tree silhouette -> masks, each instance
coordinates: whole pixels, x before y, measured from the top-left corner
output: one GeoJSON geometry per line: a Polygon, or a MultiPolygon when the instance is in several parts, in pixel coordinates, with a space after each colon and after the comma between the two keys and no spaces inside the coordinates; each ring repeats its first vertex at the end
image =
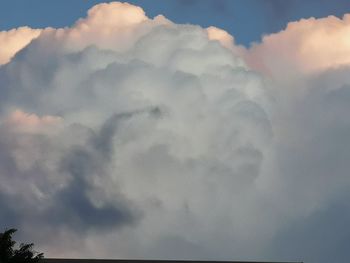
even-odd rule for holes
{"type": "Polygon", "coordinates": [[[10,229],[0,234],[0,263],[36,263],[43,258],[43,253],[38,253],[35,251],[33,249],[34,244],[32,243],[27,244],[23,243],[20,244],[19,248],[15,248],[16,242],[12,239],[12,235],[18,230],[14,229],[10,229]]]}

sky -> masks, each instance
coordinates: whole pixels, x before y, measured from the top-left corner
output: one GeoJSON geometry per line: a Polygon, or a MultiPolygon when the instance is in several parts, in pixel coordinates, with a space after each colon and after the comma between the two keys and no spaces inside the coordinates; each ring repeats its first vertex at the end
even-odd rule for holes
{"type": "Polygon", "coordinates": [[[16,240],[35,243],[35,249],[50,257],[277,261],[323,263],[345,262],[349,259],[350,183],[350,118],[350,13],[347,1],[321,1],[308,1],[152,1],[112,2],[80,1],[3,1],[0,15],[0,229],[17,228],[16,240]]]}
{"type": "MultiPolygon", "coordinates": [[[[236,37],[237,43],[247,45],[260,40],[262,35],[279,31],[283,29],[288,22],[311,17],[319,18],[331,15],[341,17],[346,13],[350,12],[350,2],[346,0],[336,0],[332,1],[324,0],[268,0],[264,1],[256,0],[237,0],[233,1],[217,0],[172,0],[168,1],[160,0],[147,1],[143,0],[133,0],[128,2],[141,6],[149,17],[153,17],[161,13],[171,20],[177,23],[185,23],[196,24],[206,27],[214,25],[227,31],[236,37]]],[[[33,0],[31,1],[19,0],[8,1],[4,0],[0,12],[0,30],[6,30],[17,27],[26,25],[35,28],[40,28],[49,26],[54,27],[63,27],[72,25],[76,20],[77,17],[83,17],[91,6],[103,2],[110,2],[112,1],[92,0],[70,1],[69,0],[55,1],[47,1],[33,0]]]]}

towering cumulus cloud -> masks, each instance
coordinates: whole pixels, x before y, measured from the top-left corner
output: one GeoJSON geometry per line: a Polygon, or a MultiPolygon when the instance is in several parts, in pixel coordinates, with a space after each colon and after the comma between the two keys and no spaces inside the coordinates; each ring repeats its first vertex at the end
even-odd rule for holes
{"type": "MultiPolygon", "coordinates": [[[[316,37],[305,40],[300,32],[308,23],[310,31],[321,39],[324,30],[329,30],[326,40],[343,36],[338,30],[347,30],[347,17],[340,21],[333,18],[297,22],[288,26],[285,31],[264,38],[263,42],[248,49],[235,45],[233,36],[215,26],[204,29],[198,26],[175,24],[160,15],[152,19],[147,17],[141,8],[125,3],[114,2],[91,7],[86,18],[79,19],[71,28],[21,29],[0,32],[0,147],[0,225],[21,228],[24,238],[29,238],[50,257],[184,258],[191,259],[243,259],[306,260],[310,262],[340,262],[349,255],[345,243],[350,236],[346,223],[350,217],[348,200],[350,147],[347,137],[350,131],[348,118],[350,94],[347,60],[339,55],[332,65],[327,59],[338,54],[323,54],[328,44],[318,45],[316,37]],[[302,54],[291,59],[276,57],[268,52],[278,50],[291,49],[290,54],[302,54]],[[301,37],[297,41],[305,44],[287,46],[289,35],[301,37]],[[289,71],[290,63],[298,70],[289,71]],[[321,60],[313,64],[313,56],[321,60]],[[316,56],[318,51],[325,58],[316,56]]],[[[346,53],[346,42],[341,44],[346,53]]]]}

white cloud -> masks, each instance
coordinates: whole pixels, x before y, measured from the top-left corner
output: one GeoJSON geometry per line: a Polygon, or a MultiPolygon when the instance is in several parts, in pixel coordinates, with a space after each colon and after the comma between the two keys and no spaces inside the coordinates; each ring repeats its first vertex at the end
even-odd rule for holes
{"type": "MultiPolygon", "coordinates": [[[[283,32],[264,38],[263,43],[244,51],[227,32],[217,28],[175,24],[163,17],[148,18],[141,8],[124,3],[100,4],[90,9],[87,18],[80,19],[71,28],[47,29],[0,69],[1,92],[0,125],[0,207],[6,216],[0,219],[1,225],[14,223],[49,256],[159,258],[289,260],[306,258],[311,262],[324,262],[325,253],[336,253],[327,249],[316,254],[313,249],[329,243],[314,240],[310,237],[326,227],[337,233],[349,234],[342,228],[328,225],[334,223],[332,205],[344,204],[350,182],[347,175],[349,151],[347,136],[350,127],[346,117],[349,103],[348,68],[342,67],[330,70],[330,65],[320,63],[320,68],[300,61],[297,51],[289,51],[296,57],[284,59],[266,51],[272,49],[285,51],[291,49],[287,41],[277,41],[299,24],[292,24],[283,32]],[[238,54],[263,73],[267,67],[272,79],[251,71],[238,54]],[[54,230],[57,235],[56,240],[48,240],[47,235],[54,230]],[[287,68],[297,66],[298,78],[287,68]],[[275,67],[262,57],[281,64],[275,67]],[[317,217],[318,213],[323,215],[329,222],[317,217]]],[[[312,19],[298,23],[310,25],[311,31],[323,32],[318,22],[312,19]]],[[[343,240],[335,234],[324,233],[338,244],[343,240]]],[[[343,249],[337,259],[346,258],[348,252],[343,249]]],[[[315,50],[308,59],[317,55],[315,50]]]]}

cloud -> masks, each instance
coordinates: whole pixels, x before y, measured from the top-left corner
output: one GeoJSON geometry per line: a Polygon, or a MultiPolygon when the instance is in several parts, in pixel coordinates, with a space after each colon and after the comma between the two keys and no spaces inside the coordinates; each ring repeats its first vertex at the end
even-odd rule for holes
{"type": "MultiPolygon", "coordinates": [[[[88,242],[107,230],[116,234],[126,232],[128,242],[136,242],[147,228],[155,232],[149,235],[149,242],[136,245],[139,254],[149,246],[153,254],[158,250],[157,244],[175,233],[176,227],[165,231],[166,224],[160,218],[182,222],[188,215],[192,222],[198,221],[207,213],[205,204],[209,202],[214,207],[211,195],[205,194],[210,185],[216,185],[214,195],[219,197],[221,191],[230,197],[232,188],[220,189],[223,182],[234,182],[234,189],[248,188],[260,174],[264,152],[272,133],[265,107],[269,100],[262,77],[247,69],[243,61],[216,41],[210,41],[207,30],[191,25],[176,25],[161,17],[149,20],[139,7],[118,3],[97,5],[90,10],[87,18],[79,20],[72,28],[48,29],[18,53],[11,61],[0,68],[3,95],[1,113],[4,143],[9,140],[3,152],[11,162],[1,163],[3,188],[1,190],[10,205],[18,200],[26,209],[11,205],[12,217],[20,218],[16,225],[28,235],[36,237],[34,241],[46,249],[48,255],[54,256],[66,250],[65,255],[82,252],[86,247],[73,251],[65,238],[69,234],[72,241],[81,236],[88,242]],[[47,241],[44,234],[52,228],[61,236],[55,241],[47,241]],[[54,129],[49,131],[42,128],[53,125],[54,129]],[[219,179],[210,178],[214,172],[219,179]],[[153,224],[159,225],[159,230],[154,229],[153,224]],[[54,250],[57,240],[62,240],[54,250]],[[36,234],[40,226],[42,234],[36,234]],[[27,183],[20,179],[25,176],[27,183]]],[[[134,249],[119,252],[131,256],[134,249]]],[[[215,222],[215,217],[208,217],[208,222],[215,222]]],[[[97,256],[104,248],[94,250],[97,256]]],[[[217,211],[226,211],[225,204],[217,211]]]]}
{"type": "Polygon", "coordinates": [[[0,65],[9,62],[12,57],[20,50],[33,40],[34,38],[38,37],[42,30],[38,29],[32,29],[28,27],[19,27],[19,28],[6,31],[0,31],[0,65]]]}
{"type": "Polygon", "coordinates": [[[261,43],[257,43],[252,46],[246,54],[246,59],[249,65],[258,70],[278,76],[287,74],[284,72],[293,71],[307,73],[317,72],[349,64],[350,60],[349,54],[350,44],[348,38],[346,37],[349,33],[350,27],[350,16],[346,13],[342,19],[333,16],[317,19],[313,18],[303,19],[299,21],[289,23],[285,29],[277,33],[263,36],[261,43]]]}
{"type": "Polygon", "coordinates": [[[66,43],[67,48],[79,49],[84,48],[90,45],[96,45],[102,48],[122,51],[128,48],[139,38],[146,33],[153,27],[159,24],[166,24],[170,22],[162,16],[158,16],[153,19],[149,19],[141,8],[127,3],[113,2],[111,3],[103,3],[95,6],[90,9],[87,18],[79,19],[72,28],[63,29],[59,29],[54,33],[56,38],[61,39],[66,43]]]}
{"type": "MultiPolygon", "coordinates": [[[[129,224],[133,218],[126,208],[120,211],[116,207],[116,203],[106,206],[102,203],[99,208],[92,203],[85,191],[94,189],[89,180],[92,176],[97,174],[102,178],[108,166],[109,160],[104,161],[100,156],[111,152],[101,147],[95,142],[100,135],[91,133],[87,128],[74,125],[48,132],[44,129],[43,125],[52,125],[52,120],[57,121],[56,117],[39,117],[16,111],[10,118],[16,117],[14,123],[10,121],[3,122],[1,127],[3,156],[3,160],[9,164],[2,163],[2,168],[8,167],[3,178],[3,193],[21,202],[28,203],[29,208],[34,211],[27,215],[28,209],[23,210],[19,219],[24,223],[25,219],[37,221],[49,222],[49,224],[62,223],[70,225],[68,216],[73,218],[79,224],[74,226],[75,230],[84,226],[84,222],[88,224],[103,224],[105,218],[113,224],[119,222],[123,216],[127,216],[129,224]],[[75,136],[74,144],[65,139],[67,132],[81,137],[80,143],[75,136]],[[20,125],[30,126],[31,130],[18,128],[18,118],[22,118],[20,125]],[[100,217],[100,221],[92,222],[92,215],[100,217]],[[14,190],[19,191],[22,187],[22,192],[15,194],[14,190]],[[38,125],[37,129],[33,130],[33,125],[38,125]],[[43,205],[40,207],[35,205],[36,202],[43,205]],[[91,213],[88,217],[83,213],[91,213]],[[28,178],[24,181],[20,178],[28,178]]],[[[18,206],[11,204],[8,209],[20,211],[18,206]]],[[[102,140],[109,140],[105,136],[102,140]]]]}
{"type": "Polygon", "coordinates": [[[13,111],[4,122],[6,122],[7,126],[12,128],[14,130],[25,130],[28,132],[32,131],[36,132],[40,132],[40,130],[41,130],[53,127],[56,128],[62,122],[62,118],[61,118],[57,116],[53,116],[47,115],[40,117],[35,114],[29,114],[17,109],[17,110],[13,111]]]}
{"type": "MultiPolygon", "coordinates": [[[[285,31],[264,38],[263,42],[245,50],[234,43],[234,38],[219,28],[175,24],[163,17],[148,18],[141,8],[125,3],[110,3],[95,6],[70,28],[46,29],[0,68],[1,93],[0,114],[0,207],[4,214],[0,219],[1,225],[21,228],[24,238],[30,239],[49,256],[143,258],[161,258],[267,260],[307,260],[311,262],[328,262],[326,255],[336,255],[337,262],[343,262],[350,255],[345,246],[328,246],[329,240],[311,238],[327,227],[323,233],[338,245],[348,238],[343,221],[336,223],[346,206],[350,149],[347,140],[350,125],[347,116],[350,104],[348,62],[324,51],[346,26],[346,15],[341,21],[333,18],[303,20],[288,25],[285,31]],[[322,45],[310,44],[309,34],[324,38],[322,45]],[[260,72],[252,71],[247,64],[260,72]],[[55,239],[47,239],[54,233],[55,239]]],[[[346,44],[341,37],[340,49],[345,55],[346,44]]]]}
{"type": "MultiPolygon", "coordinates": [[[[91,45],[96,45],[102,48],[117,50],[124,50],[134,43],[138,38],[146,33],[153,27],[159,24],[166,24],[171,22],[160,15],[153,19],[149,19],[141,8],[127,3],[115,2],[103,3],[95,6],[90,9],[86,18],[79,19],[71,28],[58,28],[34,29],[27,27],[22,27],[15,29],[0,32],[0,65],[8,62],[14,55],[42,33],[46,35],[53,35],[48,38],[54,37],[59,43],[59,44],[69,50],[80,50],[91,45]]],[[[52,46],[53,50],[56,46],[52,46]]]]}
{"type": "Polygon", "coordinates": [[[235,53],[236,54],[241,54],[238,52],[242,52],[243,47],[241,46],[237,46],[235,43],[234,37],[224,30],[221,29],[213,26],[211,26],[206,29],[208,33],[208,38],[211,40],[216,40],[220,42],[225,48],[229,49],[235,53]]]}

